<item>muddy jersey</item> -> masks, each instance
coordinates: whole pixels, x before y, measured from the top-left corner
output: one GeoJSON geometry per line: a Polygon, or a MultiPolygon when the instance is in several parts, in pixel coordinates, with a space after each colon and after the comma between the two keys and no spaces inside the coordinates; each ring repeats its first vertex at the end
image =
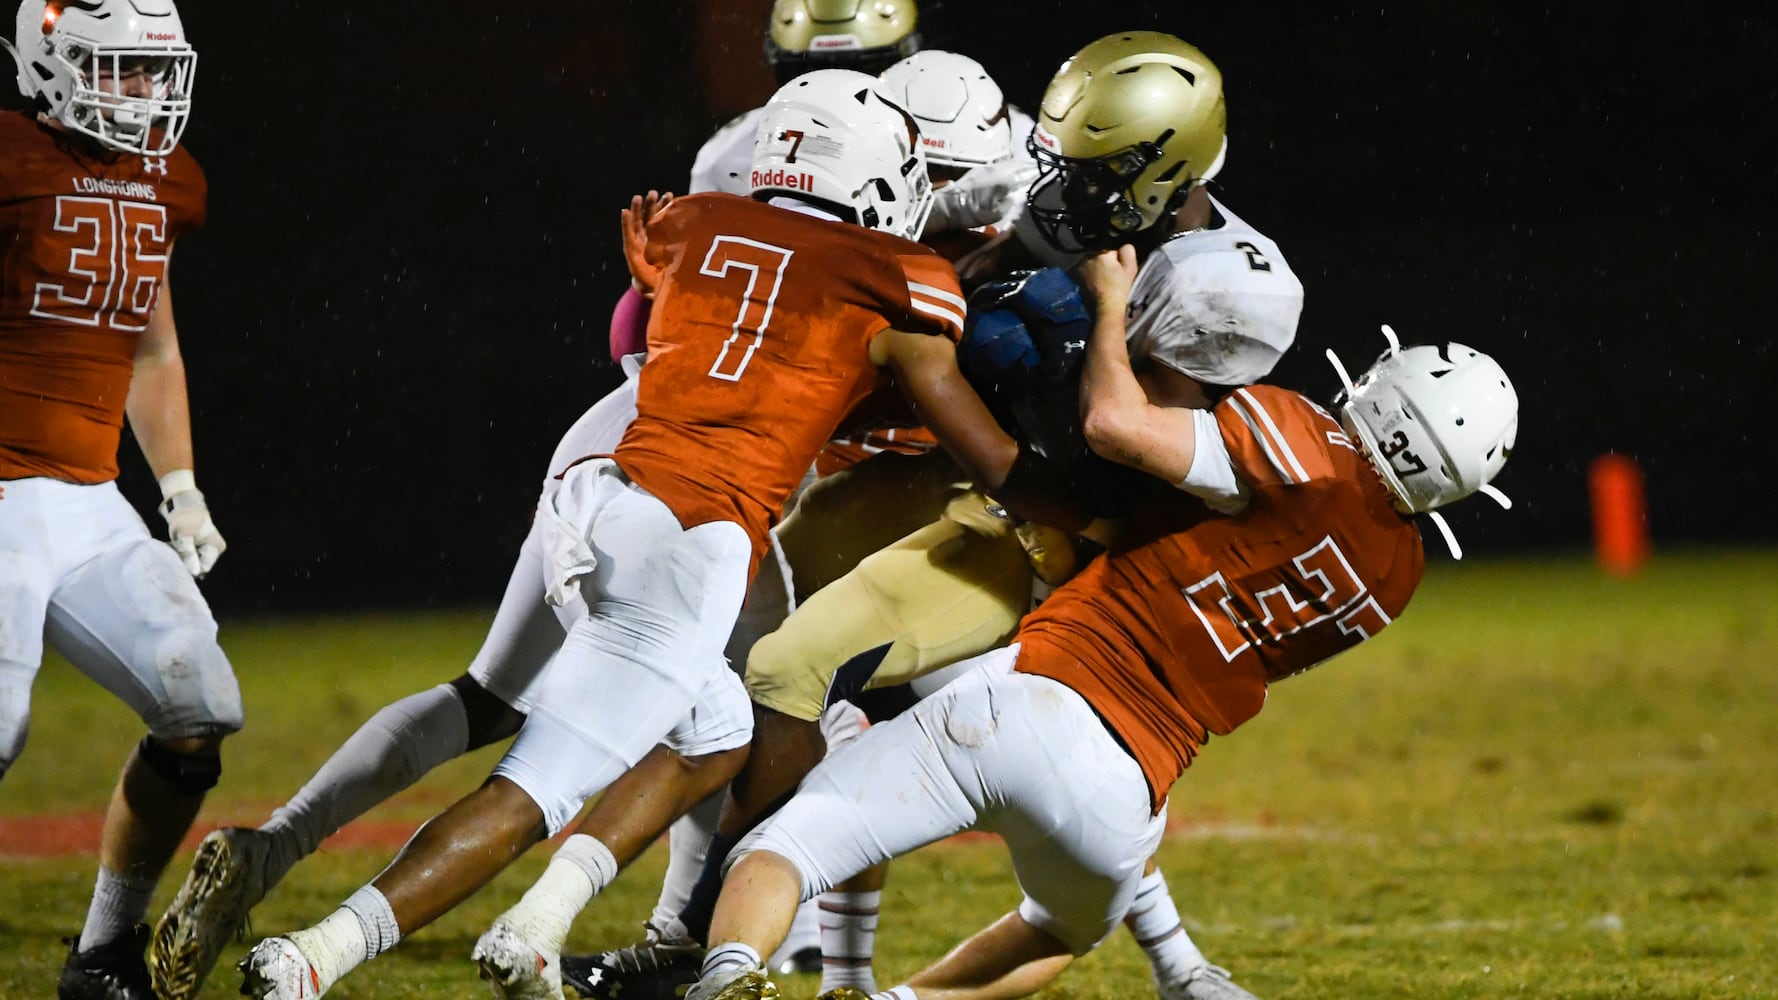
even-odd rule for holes
{"type": "Polygon", "coordinates": [[[960,339],[965,304],[951,266],[923,245],[878,232],[724,194],[714,193],[679,198],[648,228],[649,255],[664,265],[648,326],[648,363],[641,369],[636,418],[614,455],[630,478],[669,505],[685,528],[720,519],[739,523],[753,538],[756,559],[765,550],[767,532],[815,457],[848,413],[877,386],[879,372],[868,356],[871,339],[888,328],[960,339]]]}
{"type": "Polygon", "coordinates": [[[1017,669],[1054,678],[1081,693],[1115,732],[1144,769],[1157,808],[1210,733],[1225,735],[1261,710],[1269,683],[1303,671],[1375,635],[1404,609],[1424,570],[1421,540],[1414,522],[1393,510],[1388,489],[1331,416],[1297,393],[1264,385],[1231,392],[1213,411],[1236,472],[1249,488],[1250,506],[1239,516],[1214,515],[1192,497],[1159,493],[1134,515],[1131,529],[1113,550],[1052,594],[1023,624],[1017,669]]]}
{"type": "Polygon", "coordinates": [[[116,457],[137,342],[156,306],[174,241],[204,221],[206,181],[196,162],[181,146],[165,157],[98,153],[26,113],[0,113],[0,480],[42,476],[82,484],[110,481],[117,475],[116,457]]]}

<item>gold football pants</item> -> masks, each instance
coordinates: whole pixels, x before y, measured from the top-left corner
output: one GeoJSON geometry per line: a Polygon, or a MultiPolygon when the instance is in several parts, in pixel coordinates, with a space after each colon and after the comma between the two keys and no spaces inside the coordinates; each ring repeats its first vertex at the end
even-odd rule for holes
{"type": "Polygon", "coordinates": [[[782,626],[753,645],[744,678],[755,703],[802,720],[817,720],[832,695],[899,684],[1009,641],[1031,600],[1033,572],[1011,523],[991,511],[986,498],[972,490],[958,495],[956,465],[942,455],[903,460],[928,464],[910,478],[908,465],[882,461],[892,456],[882,454],[813,486],[779,533],[799,594],[808,594],[782,626]],[[911,523],[917,527],[880,548],[883,528],[911,523]]]}

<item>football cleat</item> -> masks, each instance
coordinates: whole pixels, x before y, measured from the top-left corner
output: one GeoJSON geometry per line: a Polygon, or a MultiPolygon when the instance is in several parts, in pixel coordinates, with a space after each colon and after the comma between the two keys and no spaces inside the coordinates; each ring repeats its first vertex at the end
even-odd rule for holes
{"type": "Polygon", "coordinates": [[[483,934],[476,944],[471,957],[478,964],[480,977],[489,982],[495,997],[505,1000],[563,1000],[559,947],[530,939],[501,917],[483,934]]]}
{"type": "Polygon", "coordinates": [[[774,971],[781,975],[800,974],[820,974],[823,970],[822,952],[819,946],[808,946],[796,950],[775,965],[774,971]]]}
{"type": "Polygon", "coordinates": [[[255,829],[223,828],[208,833],[197,850],[190,873],[155,928],[148,963],[154,989],[161,1000],[189,1000],[195,998],[226,942],[245,933],[248,912],[267,892],[263,869],[273,838],[255,829]]]}
{"type": "Polygon", "coordinates": [[[560,977],[585,998],[596,1000],[675,1000],[683,988],[697,982],[705,953],[704,947],[688,937],[662,938],[651,925],[645,942],[593,955],[565,955],[560,958],[560,977]]]}
{"type": "Polygon", "coordinates": [[[745,968],[717,973],[698,981],[684,994],[685,1000],[767,1000],[780,996],[777,987],[767,977],[763,970],[756,968],[745,968]]]}
{"type": "Polygon", "coordinates": [[[1184,980],[1177,983],[1160,985],[1159,990],[1162,1000],[1259,1000],[1254,994],[1233,983],[1227,970],[1217,966],[1207,964],[1198,967],[1184,980]]]}
{"type": "Polygon", "coordinates": [[[245,977],[239,993],[255,1000],[312,1000],[322,995],[324,990],[317,972],[293,941],[286,937],[273,937],[261,941],[237,967],[245,977]]]}
{"type": "Polygon", "coordinates": [[[870,994],[858,988],[849,986],[843,986],[825,991],[818,995],[817,1000],[869,1000],[870,994]]]}
{"type": "Polygon", "coordinates": [[[144,923],[115,939],[84,951],[78,949],[78,937],[64,940],[69,946],[69,953],[59,977],[56,994],[59,1000],[155,1000],[143,956],[150,932],[144,923]]]}

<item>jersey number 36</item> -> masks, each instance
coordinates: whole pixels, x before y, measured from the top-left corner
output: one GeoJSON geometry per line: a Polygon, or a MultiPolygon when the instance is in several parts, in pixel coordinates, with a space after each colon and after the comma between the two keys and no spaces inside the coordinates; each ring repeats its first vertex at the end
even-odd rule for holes
{"type": "Polygon", "coordinates": [[[30,315],[91,327],[106,326],[129,333],[146,330],[166,268],[167,212],[165,206],[74,196],[58,196],[53,230],[69,235],[66,283],[37,282],[30,315]]]}

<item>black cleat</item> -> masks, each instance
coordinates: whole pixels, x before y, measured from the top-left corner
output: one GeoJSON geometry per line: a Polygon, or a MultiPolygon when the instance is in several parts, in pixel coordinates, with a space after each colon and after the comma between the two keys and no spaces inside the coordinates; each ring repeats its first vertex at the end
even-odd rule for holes
{"type": "Polygon", "coordinates": [[[706,949],[689,938],[661,939],[651,929],[648,938],[641,943],[592,955],[563,955],[560,961],[562,981],[576,990],[581,997],[596,1000],[674,1000],[683,993],[683,989],[698,980],[706,949]]]}
{"type": "Polygon", "coordinates": [[[780,975],[801,974],[819,974],[823,972],[823,962],[821,948],[817,945],[811,945],[796,950],[784,960],[778,963],[773,971],[780,975]]]}
{"type": "Polygon", "coordinates": [[[144,956],[151,932],[146,924],[139,924],[130,931],[109,942],[84,951],[78,950],[78,938],[64,939],[70,950],[59,977],[57,991],[58,1000],[155,1000],[144,956]]]}

